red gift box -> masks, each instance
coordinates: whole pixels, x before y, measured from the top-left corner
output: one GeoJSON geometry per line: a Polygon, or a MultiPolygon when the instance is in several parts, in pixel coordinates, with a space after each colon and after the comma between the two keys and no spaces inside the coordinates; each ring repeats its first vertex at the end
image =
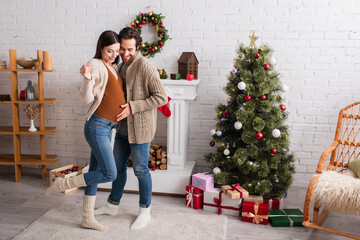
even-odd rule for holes
{"type": "Polygon", "coordinates": [[[191,185],[187,185],[186,188],[186,203],[185,201],[186,206],[191,207],[195,208],[193,209],[198,209],[202,208],[203,204],[203,191],[191,185]]]}
{"type": "Polygon", "coordinates": [[[272,209],[280,209],[280,199],[276,199],[264,198],[263,201],[263,203],[268,204],[269,204],[269,208],[272,209]]]}
{"type": "Polygon", "coordinates": [[[269,212],[269,205],[267,204],[251,202],[244,201],[242,207],[242,214],[241,221],[251,222],[253,223],[266,225],[268,224],[269,212]]]}

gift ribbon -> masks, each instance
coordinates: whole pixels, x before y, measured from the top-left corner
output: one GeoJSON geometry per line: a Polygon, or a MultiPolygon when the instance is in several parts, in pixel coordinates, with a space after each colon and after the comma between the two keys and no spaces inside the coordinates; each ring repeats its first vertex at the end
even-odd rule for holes
{"type": "Polygon", "coordinates": [[[202,192],[201,194],[194,194],[193,191],[194,187],[191,187],[189,191],[186,191],[187,195],[186,194],[186,199],[188,202],[187,201],[187,206],[188,208],[190,204],[190,207],[192,207],[191,203],[193,202],[193,197],[197,197],[202,196],[202,192]]]}
{"type": "Polygon", "coordinates": [[[258,215],[259,203],[255,203],[254,208],[254,213],[250,212],[246,212],[241,215],[244,217],[252,218],[254,223],[258,224],[269,217],[268,215],[258,215]]]}
{"type": "Polygon", "coordinates": [[[282,209],[278,209],[286,215],[269,215],[269,217],[283,217],[285,216],[289,219],[290,223],[290,227],[293,227],[293,220],[289,217],[303,217],[303,215],[289,215],[282,209]]]}
{"type": "Polygon", "coordinates": [[[238,211],[241,209],[239,208],[238,208],[227,206],[223,206],[221,205],[222,201],[222,193],[224,192],[220,191],[219,193],[219,197],[213,199],[215,204],[207,203],[204,202],[203,205],[215,207],[219,208],[218,209],[218,214],[220,215],[222,214],[222,210],[221,210],[222,208],[225,209],[233,210],[238,211]]]}
{"type": "MultiPolygon", "coordinates": [[[[274,208],[273,204],[275,204],[275,200],[274,202],[273,199],[264,198],[265,202],[264,200],[264,203],[269,204],[270,208],[273,209],[277,209],[275,208],[274,208]]],[[[280,199],[274,199],[278,201],[277,202],[279,206],[280,209],[280,199]]]]}

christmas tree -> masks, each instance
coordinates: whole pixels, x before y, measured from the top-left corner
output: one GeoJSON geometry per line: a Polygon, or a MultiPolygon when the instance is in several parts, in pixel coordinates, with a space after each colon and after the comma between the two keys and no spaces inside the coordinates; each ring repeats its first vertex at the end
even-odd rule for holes
{"type": "Polygon", "coordinates": [[[240,183],[249,193],[271,197],[280,197],[285,194],[292,182],[294,156],[289,151],[288,128],[285,124],[288,114],[280,92],[286,91],[286,86],[281,84],[278,74],[275,69],[276,59],[272,55],[273,50],[266,45],[255,47],[256,36],[252,34],[249,48],[241,44],[237,51],[238,57],[234,62],[234,68],[230,73],[227,84],[224,90],[228,95],[227,104],[219,104],[216,109],[216,129],[211,130],[212,138],[210,145],[218,147],[216,153],[210,153],[205,155],[207,161],[211,163],[215,177],[215,183],[219,185],[240,183]]]}

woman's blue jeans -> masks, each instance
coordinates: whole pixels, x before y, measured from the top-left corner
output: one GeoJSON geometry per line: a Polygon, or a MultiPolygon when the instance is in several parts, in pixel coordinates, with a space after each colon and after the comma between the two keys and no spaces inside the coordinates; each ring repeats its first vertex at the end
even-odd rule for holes
{"type": "Polygon", "coordinates": [[[115,180],[117,175],[116,166],[111,144],[111,137],[112,129],[117,125],[114,123],[98,116],[93,114],[90,118],[85,124],[84,131],[85,138],[91,148],[91,153],[89,171],[84,174],[84,179],[87,186],[85,188],[85,195],[94,196],[96,195],[98,182],[99,183],[111,182],[115,180]]]}
{"type": "Polygon", "coordinates": [[[138,144],[130,144],[127,135],[123,135],[116,133],[115,141],[114,146],[114,153],[117,170],[117,177],[112,186],[111,194],[109,195],[108,202],[115,205],[119,205],[127,179],[127,163],[131,154],[132,166],[135,174],[138,180],[139,188],[139,193],[140,197],[139,202],[139,206],[143,208],[147,208],[151,205],[152,187],[152,181],[151,176],[148,165],[148,160],[150,148],[150,143],[138,144]]]}

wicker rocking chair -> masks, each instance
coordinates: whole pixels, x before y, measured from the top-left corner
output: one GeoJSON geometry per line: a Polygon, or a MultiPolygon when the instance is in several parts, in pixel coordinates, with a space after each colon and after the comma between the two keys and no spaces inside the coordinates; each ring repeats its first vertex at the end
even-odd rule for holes
{"type": "MultiPolygon", "coordinates": [[[[328,156],[331,153],[329,164],[326,169],[326,171],[331,171],[340,172],[346,170],[351,160],[359,157],[360,153],[360,102],[356,102],[344,108],[340,111],[334,140],[331,146],[324,150],[321,156],[317,166],[316,172],[320,174],[323,173],[328,156]]],[[[304,214],[303,225],[306,227],[317,229],[355,239],[360,239],[360,236],[358,236],[327,228],[321,226],[327,215],[329,210],[333,210],[322,205],[314,199],[313,218],[312,223],[310,220],[310,215],[311,201],[313,197],[314,190],[319,180],[319,176],[314,176],[311,180],[308,187],[304,205],[304,214]]],[[[360,180],[355,178],[354,178],[354,180],[360,180]]],[[[357,198],[360,196],[353,196],[357,198]]],[[[334,174],[334,172],[329,173],[334,174]]]]}

